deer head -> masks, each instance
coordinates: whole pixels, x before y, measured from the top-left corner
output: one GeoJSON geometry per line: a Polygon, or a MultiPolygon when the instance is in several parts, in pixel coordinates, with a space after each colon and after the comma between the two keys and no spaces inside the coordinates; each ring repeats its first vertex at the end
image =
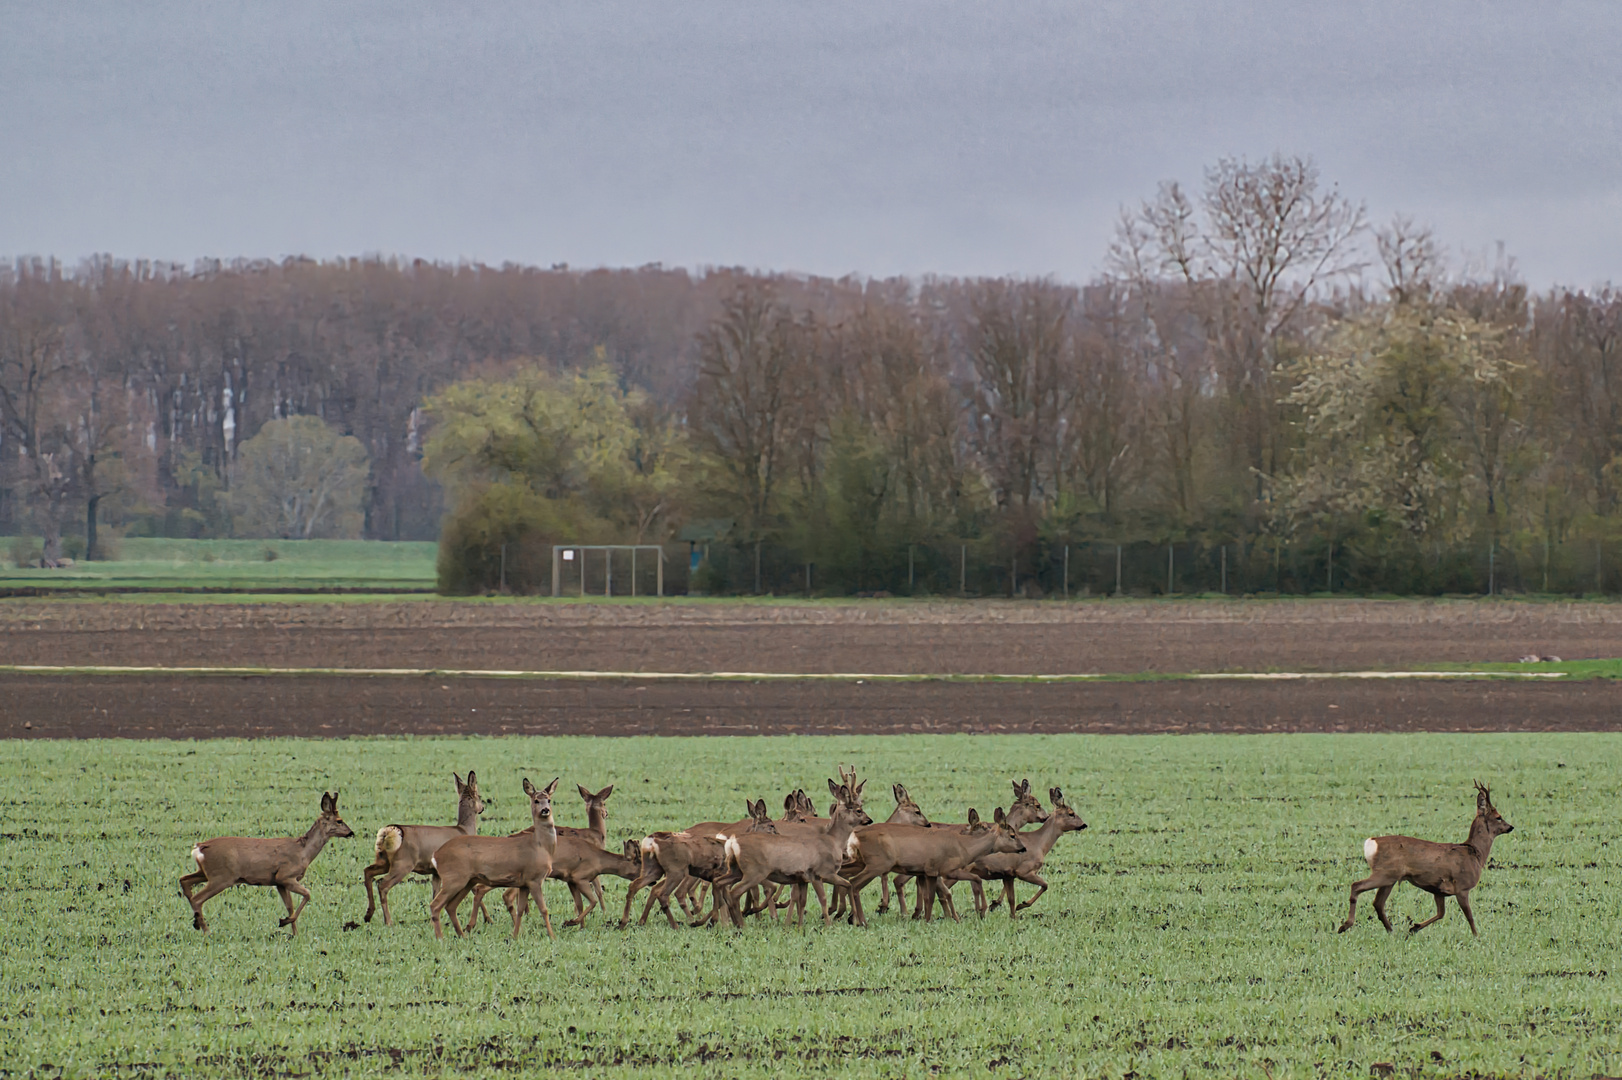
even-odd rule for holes
{"type": "Polygon", "coordinates": [[[746,798],[746,807],[753,822],[750,831],[776,833],[775,825],[770,818],[765,800],[752,801],[746,798]]]}
{"type": "Polygon", "coordinates": [[[611,784],[596,793],[592,793],[581,785],[577,784],[577,790],[583,800],[587,805],[588,813],[594,808],[601,808],[613,791],[613,785],[611,784]]]}
{"type": "Polygon", "coordinates": [[[1082,830],[1089,826],[1066,802],[1060,788],[1050,788],[1049,795],[1053,808],[1051,820],[1056,819],[1061,832],[1082,830]]]}
{"type": "MultiPolygon", "coordinates": [[[[830,816],[835,818],[843,814],[854,828],[872,824],[872,820],[863,809],[860,790],[865,786],[865,781],[853,787],[848,784],[837,784],[830,778],[828,785],[830,792],[836,800],[830,816]]],[[[850,775],[854,777],[854,768],[850,775]]]]}
{"type": "Polygon", "coordinates": [[[1040,803],[1030,792],[1030,783],[1028,779],[1019,782],[1013,782],[1014,800],[1009,809],[1009,815],[1015,815],[1016,810],[1022,812],[1021,817],[1027,822],[1043,823],[1047,820],[1048,815],[1040,803]]]}
{"type": "Polygon", "coordinates": [[[316,826],[326,837],[335,838],[352,837],[354,834],[351,828],[340,817],[337,806],[338,791],[324,793],[321,803],[321,816],[316,826]]]}
{"type": "Polygon", "coordinates": [[[485,809],[485,804],[480,796],[477,785],[475,772],[470,770],[465,783],[458,775],[453,772],[453,776],[458,790],[460,804],[464,805],[471,804],[473,814],[482,814],[485,809]]]}
{"type": "Polygon", "coordinates": [[[927,828],[932,827],[932,824],[904,786],[900,784],[894,784],[892,789],[898,809],[896,817],[892,817],[892,821],[901,820],[905,823],[914,824],[927,828]]]}
{"type": "Polygon", "coordinates": [[[523,789],[530,798],[533,816],[537,822],[550,824],[552,820],[551,798],[561,778],[556,778],[544,789],[537,789],[526,776],[523,781],[523,789]]]}
{"type": "Polygon", "coordinates": [[[1476,780],[1474,784],[1477,791],[1478,818],[1483,819],[1490,834],[1494,836],[1512,832],[1515,827],[1506,821],[1492,804],[1489,789],[1476,780]]]}

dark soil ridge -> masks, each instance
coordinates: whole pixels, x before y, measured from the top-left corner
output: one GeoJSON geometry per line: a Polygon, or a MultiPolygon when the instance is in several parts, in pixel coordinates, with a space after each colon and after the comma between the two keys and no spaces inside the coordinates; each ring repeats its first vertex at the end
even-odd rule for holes
{"type": "Polygon", "coordinates": [[[97,677],[5,675],[0,677],[0,738],[94,738],[345,737],[373,735],[678,735],[1110,733],[1471,732],[1622,731],[1622,683],[1611,681],[1524,683],[1394,681],[1023,683],[803,683],[696,680],[673,683],[637,680],[533,681],[469,678],[445,681],[418,677],[97,677]]]}

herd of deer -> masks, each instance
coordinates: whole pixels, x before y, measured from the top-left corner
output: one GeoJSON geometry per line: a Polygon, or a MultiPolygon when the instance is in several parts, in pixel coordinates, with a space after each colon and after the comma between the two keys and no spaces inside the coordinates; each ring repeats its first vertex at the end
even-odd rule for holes
{"type": "MultiPolygon", "coordinates": [[[[749,916],[787,909],[802,926],[808,886],[815,890],[826,925],[839,915],[866,927],[862,891],[875,878],[881,882],[880,914],[889,909],[892,881],[899,909],[906,913],[904,885],[916,881],[912,917],[931,920],[935,901],[956,922],[950,889],[954,882],[969,881],[980,916],[1004,902],[1013,919],[1048,889],[1039,871],[1060,835],[1088,827],[1056,788],[1049,788],[1050,811],[1031,794],[1029,780],[1013,782],[1014,802],[987,821],[970,808],[966,824],[932,823],[902,785],[893,785],[896,808],[884,823],[875,824],[862,807],[863,782],[840,767],[841,782],[827,781],[834,801],[823,818],[802,789],[785,797],[783,816],[773,821],[763,800],[746,800],[749,817],[735,822],[710,821],[625,842],[622,854],[607,850],[606,804],[613,785],[596,792],[577,786],[587,810],[587,828],[556,825],[551,801],[559,780],[539,789],[524,779],[533,825],[507,837],[480,836],[477,829],[484,806],[474,773],[455,777],[460,809],[456,826],[386,825],[377,833],[374,861],[364,870],[368,923],[379,906],[390,926],[389,890],[415,873],[432,875],[436,886],[429,910],[436,937],[443,937],[441,917],[447,910],[458,937],[476,926],[487,891],[502,887],[516,938],[532,898],[555,938],[542,887],[547,878],[564,881],[574,900],[575,916],[564,925],[582,926],[592,910],[606,906],[599,878],[609,874],[630,880],[619,927],[627,927],[638,891],[651,889],[638,924],[644,926],[656,901],[674,929],[673,899],[693,926],[714,925],[723,915],[736,927],[749,916]],[[1037,885],[1034,896],[1015,904],[1015,881],[1037,885]],[[465,926],[457,920],[458,906],[471,895],[474,905],[465,926]],[[987,905],[983,883],[1000,882],[1002,895],[987,905]]],[[[1464,844],[1443,844],[1402,836],[1370,837],[1363,846],[1371,875],[1351,885],[1350,909],[1340,931],[1352,928],[1359,893],[1376,889],[1374,911],[1389,932],[1386,900],[1397,885],[1406,881],[1436,897],[1436,916],[1411,926],[1414,932],[1443,918],[1446,896],[1453,896],[1476,934],[1469,895],[1486,866],[1494,838],[1513,829],[1492,805],[1489,789],[1477,782],[1477,813],[1464,844]]],[[[223,837],[197,844],[190,853],[198,869],[179,880],[199,931],[208,929],[201,908],[207,900],[237,883],[277,888],[288,914],[278,923],[295,931],[310,894],[301,877],[329,839],[355,835],[338,813],[336,792],[323,794],[321,816],[302,838],[223,837]]]]}

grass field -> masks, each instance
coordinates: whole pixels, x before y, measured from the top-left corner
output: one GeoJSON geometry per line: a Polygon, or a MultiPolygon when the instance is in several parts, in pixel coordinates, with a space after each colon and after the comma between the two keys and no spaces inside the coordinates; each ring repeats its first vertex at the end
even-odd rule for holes
{"type": "MultiPolygon", "coordinates": [[[[0,571],[0,587],[32,587],[153,590],[195,588],[249,593],[263,589],[432,589],[436,581],[435,564],[437,545],[432,542],[385,542],[342,540],[202,540],[130,538],[116,542],[117,558],[57,569],[19,568],[6,561],[0,571]]],[[[0,555],[10,551],[10,542],[0,537],[0,555]]]]}
{"type": "MultiPolygon", "coordinates": [[[[1,1075],[345,1075],[581,1072],[592,1075],[813,1072],[846,1075],[1359,1076],[1388,1061],[1403,1075],[1589,1076],[1622,1073],[1621,846],[1610,848],[1622,782],[1622,738],[1607,735],[1295,736],[416,740],[6,743],[0,918],[7,937],[0,987],[1,1075]],[[550,944],[533,920],[517,942],[496,928],[435,944],[426,921],[427,887],[411,885],[394,895],[403,926],[342,929],[365,909],[358,877],[380,824],[452,817],[451,769],[477,768],[488,799],[487,833],[526,823],[519,778],[617,785],[610,806],[610,840],[740,811],[745,794],[777,801],[791,785],[821,790],[838,761],[859,763],[876,819],[890,811],[889,782],[905,781],[931,815],[945,821],[1007,801],[1011,776],[1062,787],[1092,828],[1062,839],[1045,872],[1054,887],[1024,918],[920,925],[883,915],[868,929],[751,925],[741,934],[648,927],[622,933],[595,922],[550,944]],[[1501,839],[1474,901],[1483,936],[1473,940],[1458,912],[1418,936],[1383,934],[1367,906],[1355,931],[1336,936],[1347,884],[1363,875],[1362,838],[1390,831],[1459,841],[1473,812],[1471,777],[1487,781],[1516,832],[1501,839]],[[272,890],[235,889],[210,903],[211,935],[196,934],[176,886],[192,842],[222,833],[298,834],[311,823],[322,787],[336,787],[356,839],[332,842],[305,878],[315,894],[296,941],[274,926],[281,907],[272,890]]],[[[1395,919],[1429,913],[1430,898],[1407,887],[1392,899],[1395,919]]],[[[572,793],[558,804],[565,824],[582,817],[572,793]]],[[[608,883],[611,907],[624,901],[619,880],[608,883]]]]}

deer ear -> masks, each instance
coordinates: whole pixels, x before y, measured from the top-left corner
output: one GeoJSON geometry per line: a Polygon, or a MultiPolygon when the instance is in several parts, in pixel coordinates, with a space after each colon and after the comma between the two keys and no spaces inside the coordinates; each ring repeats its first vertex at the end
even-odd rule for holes
{"type": "Polygon", "coordinates": [[[585,789],[584,786],[577,783],[577,790],[582,799],[589,801],[592,797],[592,793],[585,789]]]}
{"type": "Polygon", "coordinates": [[[998,806],[994,813],[994,820],[997,824],[1001,824],[1005,822],[1006,816],[1002,808],[998,806]]]}
{"type": "Polygon", "coordinates": [[[555,791],[561,778],[556,776],[543,792],[546,796],[551,797],[555,791]]]}
{"type": "Polygon", "coordinates": [[[830,779],[828,781],[829,792],[838,798],[840,791],[840,787],[834,780],[830,779]]]}
{"type": "Polygon", "coordinates": [[[470,770],[467,776],[466,784],[470,787],[476,787],[476,775],[474,771],[470,770]]]}
{"type": "Polygon", "coordinates": [[[523,789],[526,795],[534,797],[536,790],[529,778],[525,777],[523,780],[523,789]]]}
{"type": "Polygon", "coordinates": [[[1050,801],[1056,804],[1063,802],[1063,797],[1061,789],[1057,787],[1050,787],[1049,794],[1050,801]]]}
{"type": "Polygon", "coordinates": [[[862,796],[862,792],[865,787],[866,780],[864,779],[857,784],[853,792],[851,793],[853,797],[859,800],[862,796]]]}
{"type": "Polygon", "coordinates": [[[324,813],[330,813],[335,811],[336,807],[336,798],[335,793],[328,792],[323,794],[321,802],[321,808],[324,813]]]}
{"type": "Polygon", "coordinates": [[[968,815],[968,824],[972,826],[980,823],[980,818],[976,809],[970,808],[968,815]]]}
{"type": "Polygon", "coordinates": [[[610,784],[596,794],[595,798],[599,800],[606,800],[611,794],[613,790],[613,785],[610,784]]]}
{"type": "Polygon", "coordinates": [[[453,778],[459,792],[465,788],[465,784],[460,776],[453,771],[453,778]]]}

